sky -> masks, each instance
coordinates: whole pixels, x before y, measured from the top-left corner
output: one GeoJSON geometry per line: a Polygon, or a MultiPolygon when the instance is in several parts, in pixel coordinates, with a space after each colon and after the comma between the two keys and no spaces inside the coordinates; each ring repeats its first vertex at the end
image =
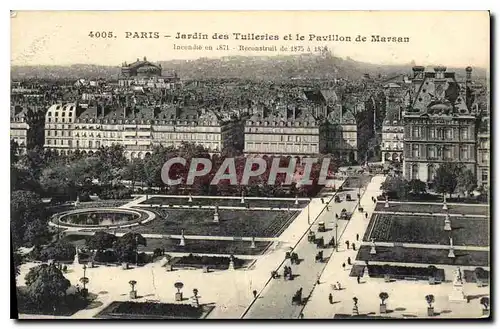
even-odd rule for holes
{"type": "Polygon", "coordinates": [[[18,11],[11,15],[11,65],[51,65],[94,64],[119,66],[124,62],[132,62],[145,56],[152,61],[163,61],[175,59],[193,60],[202,57],[217,57],[239,55],[292,55],[301,52],[314,52],[326,46],[336,56],[376,64],[406,64],[413,61],[418,65],[444,65],[452,67],[463,67],[468,66],[489,68],[490,41],[490,19],[487,11],[434,11],[400,12],[376,11],[309,11],[254,12],[148,11],[18,11]],[[234,33],[277,36],[280,40],[236,40],[234,33]],[[410,42],[371,42],[372,34],[387,37],[408,37],[410,42]],[[193,34],[197,32],[208,35],[209,40],[175,39],[176,34],[193,34]],[[309,40],[311,34],[328,39],[328,36],[351,37],[351,42],[320,40],[309,40]],[[275,46],[277,51],[261,51],[254,48],[275,46]],[[229,39],[212,39],[215,34],[227,35],[229,39]],[[140,38],[142,32],[154,37],[157,32],[158,38],[140,38]],[[357,35],[367,38],[365,42],[356,41],[357,35]],[[297,40],[297,34],[304,36],[304,40],[297,40]],[[293,40],[284,40],[289,34],[293,40]],[[139,38],[133,38],[136,31],[139,38]]]}

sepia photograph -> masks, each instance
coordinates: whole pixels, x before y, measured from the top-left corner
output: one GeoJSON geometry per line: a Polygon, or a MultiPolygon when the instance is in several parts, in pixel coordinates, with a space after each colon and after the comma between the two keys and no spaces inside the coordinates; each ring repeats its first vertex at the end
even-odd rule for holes
{"type": "Polygon", "coordinates": [[[159,320],[270,320],[421,320],[465,319],[490,320],[491,281],[490,66],[490,12],[482,11],[12,11],[10,15],[10,243],[12,295],[11,318],[26,320],[98,319],[159,320]]]}

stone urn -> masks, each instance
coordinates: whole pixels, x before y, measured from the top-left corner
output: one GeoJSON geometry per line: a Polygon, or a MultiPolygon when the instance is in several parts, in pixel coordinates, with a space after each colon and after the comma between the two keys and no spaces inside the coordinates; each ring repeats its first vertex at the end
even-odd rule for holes
{"type": "Polygon", "coordinates": [[[137,291],[133,290],[134,291],[130,291],[129,294],[130,298],[132,299],[136,299],[137,297],[137,291]]]}
{"type": "Polygon", "coordinates": [[[381,314],[385,314],[387,311],[387,305],[385,304],[380,304],[380,312],[381,314]]]}
{"type": "Polygon", "coordinates": [[[183,299],[183,297],[182,292],[178,292],[176,293],[175,294],[175,301],[182,301],[183,299]]]}
{"type": "Polygon", "coordinates": [[[427,311],[428,316],[434,316],[434,307],[429,307],[428,306],[427,311]]]}

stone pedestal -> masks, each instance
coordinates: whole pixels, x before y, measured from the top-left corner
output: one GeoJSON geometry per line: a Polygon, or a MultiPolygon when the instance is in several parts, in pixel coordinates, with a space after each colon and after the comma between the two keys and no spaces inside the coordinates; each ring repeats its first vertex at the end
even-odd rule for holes
{"type": "Polygon", "coordinates": [[[219,223],[219,213],[217,212],[215,212],[213,216],[213,222],[215,223],[219,223]]]}
{"type": "Polygon", "coordinates": [[[234,267],[234,263],[232,259],[231,259],[229,263],[228,271],[229,270],[234,270],[235,268],[234,267]]]}
{"type": "Polygon", "coordinates": [[[297,195],[295,198],[295,205],[298,205],[299,204],[297,195]]]}
{"type": "Polygon", "coordinates": [[[388,208],[389,208],[389,203],[386,199],[385,206],[383,207],[388,208]]]}
{"type": "Polygon", "coordinates": [[[130,291],[129,293],[129,297],[132,299],[136,299],[137,297],[137,291],[130,291]]]}
{"type": "Polygon", "coordinates": [[[448,207],[446,201],[445,202],[444,200],[442,209],[444,210],[448,210],[448,207]]]}
{"type": "Polygon", "coordinates": [[[375,245],[371,245],[370,254],[376,254],[377,253],[376,250],[375,245]]]}
{"type": "Polygon", "coordinates": [[[122,268],[123,270],[127,270],[129,268],[129,264],[127,263],[122,263],[122,268]]]}
{"type": "Polygon", "coordinates": [[[429,307],[428,306],[427,311],[428,316],[434,316],[434,309],[433,307],[429,307]]]}
{"type": "Polygon", "coordinates": [[[461,283],[454,283],[453,285],[453,289],[449,297],[449,300],[455,302],[462,302],[467,300],[463,291],[463,284],[461,283]]]}
{"type": "Polygon", "coordinates": [[[184,235],[182,235],[180,241],[179,246],[185,246],[185,240],[184,235]]]}
{"type": "Polygon", "coordinates": [[[243,195],[241,198],[241,199],[240,203],[243,204],[245,203],[245,199],[243,195]]]}
{"type": "Polygon", "coordinates": [[[182,293],[181,292],[177,292],[175,295],[175,301],[182,301],[183,297],[182,293]]]}
{"type": "Polygon", "coordinates": [[[192,197],[193,196],[189,195],[188,202],[192,203],[193,201],[192,197]]]}
{"type": "Polygon", "coordinates": [[[380,304],[380,313],[383,314],[387,312],[387,305],[383,304],[380,304]]]}
{"type": "Polygon", "coordinates": [[[451,220],[448,218],[446,218],[444,224],[444,229],[445,231],[449,231],[453,230],[451,228],[451,220]]]}
{"type": "Polygon", "coordinates": [[[255,239],[253,237],[252,239],[250,248],[255,249],[256,247],[255,243],[255,239]]]}
{"type": "Polygon", "coordinates": [[[354,306],[352,310],[352,315],[355,316],[359,315],[359,311],[357,306],[354,306]]]}
{"type": "Polygon", "coordinates": [[[449,249],[448,258],[455,258],[454,249],[452,248],[449,249]]]}
{"type": "Polygon", "coordinates": [[[191,306],[198,308],[200,306],[199,304],[198,297],[194,296],[191,299],[191,306]]]}
{"type": "Polygon", "coordinates": [[[368,278],[369,276],[368,266],[364,266],[364,268],[362,276],[364,278],[368,278]]]}

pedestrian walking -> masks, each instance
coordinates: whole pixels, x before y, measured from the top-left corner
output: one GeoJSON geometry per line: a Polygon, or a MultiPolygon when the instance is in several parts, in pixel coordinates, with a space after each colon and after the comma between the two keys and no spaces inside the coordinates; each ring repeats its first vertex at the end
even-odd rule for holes
{"type": "Polygon", "coordinates": [[[348,240],[344,243],[346,243],[347,249],[349,249],[349,241],[348,240]]]}
{"type": "Polygon", "coordinates": [[[355,252],[356,250],[355,243],[352,243],[352,248],[355,252]]]}
{"type": "Polygon", "coordinates": [[[359,234],[356,234],[356,240],[359,241],[359,234]]]}
{"type": "Polygon", "coordinates": [[[360,284],[360,275],[358,275],[357,278],[357,283],[360,284]]]}
{"type": "Polygon", "coordinates": [[[344,263],[343,262],[342,266],[345,271],[346,264],[344,263]]]}
{"type": "Polygon", "coordinates": [[[337,284],[338,290],[342,290],[340,282],[337,281],[337,284]]]}
{"type": "Polygon", "coordinates": [[[257,298],[257,291],[255,290],[253,290],[253,293],[254,299],[257,298]]]}
{"type": "Polygon", "coordinates": [[[369,217],[368,216],[368,215],[365,211],[365,218],[369,217]]]}
{"type": "Polygon", "coordinates": [[[348,265],[351,265],[351,259],[349,256],[347,260],[348,265]]]}
{"type": "Polygon", "coordinates": [[[80,287],[78,283],[76,286],[77,293],[80,293],[80,287]]]}
{"type": "Polygon", "coordinates": [[[329,293],[328,300],[329,298],[329,303],[332,304],[333,304],[333,297],[332,293],[329,293]]]}

